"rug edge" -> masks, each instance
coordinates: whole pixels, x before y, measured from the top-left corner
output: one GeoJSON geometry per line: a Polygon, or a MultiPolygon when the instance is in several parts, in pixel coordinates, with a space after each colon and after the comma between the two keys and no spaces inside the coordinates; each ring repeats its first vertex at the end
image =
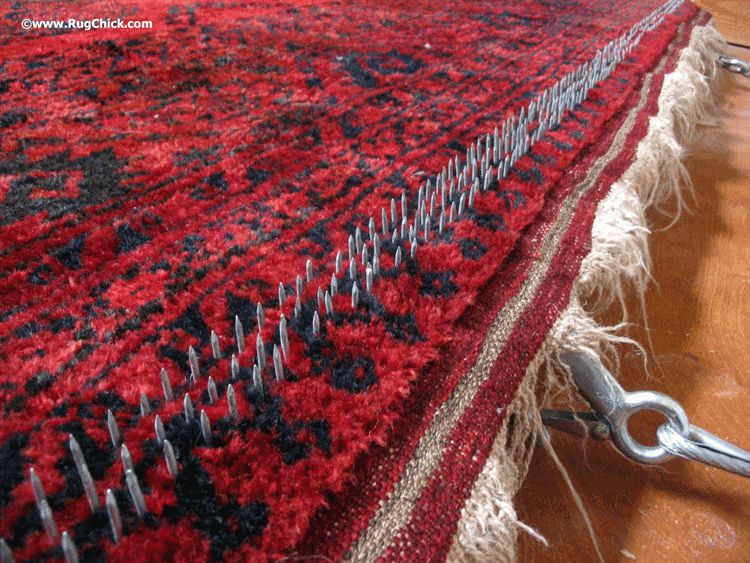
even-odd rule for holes
{"type": "Polygon", "coordinates": [[[565,350],[585,348],[617,360],[615,345],[625,339],[617,333],[624,323],[611,327],[600,325],[594,318],[595,314],[616,300],[623,301],[626,287],[633,288],[641,300],[651,274],[645,211],[650,208],[660,209],[662,204],[674,197],[678,205],[675,222],[683,205],[682,186],[689,186],[689,178],[681,158],[697,124],[711,115],[714,104],[713,88],[718,83],[716,55],[724,50],[725,41],[710,22],[693,28],[688,46],[682,50],[676,68],[666,75],[658,99],[658,113],[650,120],[647,133],[638,145],[636,158],[598,206],[592,230],[592,248],[585,258],[571,292],[570,305],[553,326],[544,344],[530,365],[511,405],[507,408],[505,420],[493,444],[491,452],[465,503],[448,556],[448,561],[497,561],[514,559],[517,534],[520,529],[544,542],[544,538],[518,519],[512,500],[524,480],[542,423],[537,413],[553,392],[574,393],[572,385],[564,376],[558,357],[565,350]],[[530,412],[536,415],[519,423],[522,414],[530,412]]]}

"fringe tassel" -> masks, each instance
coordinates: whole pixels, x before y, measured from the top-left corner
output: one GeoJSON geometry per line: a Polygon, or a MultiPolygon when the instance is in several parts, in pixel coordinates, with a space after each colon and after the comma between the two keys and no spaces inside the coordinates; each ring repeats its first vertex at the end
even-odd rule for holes
{"type": "Polygon", "coordinates": [[[634,291],[642,302],[651,273],[651,261],[648,246],[649,227],[645,215],[648,207],[664,212],[664,205],[673,198],[677,204],[671,227],[686,207],[682,187],[692,190],[687,172],[682,162],[684,146],[690,142],[696,124],[709,123],[714,109],[713,91],[717,83],[717,55],[725,50],[725,42],[710,24],[693,29],[689,46],[682,51],[676,69],[665,77],[659,100],[659,112],[650,120],[648,132],[637,148],[635,161],[599,204],[592,230],[592,249],[582,263],[579,276],[574,284],[569,307],[557,322],[529,369],[524,380],[506,414],[505,422],[493,445],[492,451],[463,509],[455,539],[448,556],[449,561],[514,561],[518,530],[523,530],[546,544],[542,536],[518,520],[512,500],[526,474],[542,425],[538,410],[563,394],[573,403],[575,392],[569,375],[558,359],[562,351],[586,348],[605,357],[617,368],[617,345],[630,344],[645,352],[641,345],[621,334],[626,325],[625,291],[634,291]],[[613,326],[601,326],[593,316],[618,301],[623,308],[623,321],[613,326]]]}

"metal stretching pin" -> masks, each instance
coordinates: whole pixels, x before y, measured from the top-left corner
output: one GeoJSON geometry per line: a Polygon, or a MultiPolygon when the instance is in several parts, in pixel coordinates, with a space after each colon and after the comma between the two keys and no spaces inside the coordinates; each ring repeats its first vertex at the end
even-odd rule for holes
{"type": "Polygon", "coordinates": [[[229,417],[234,420],[236,420],[239,418],[236,400],[236,396],[233,385],[229,384],[227,387],[226,397],[227,397],[229,417]]]}
{"type": "Polygon", "coordinates": [[[93,479],[90,473],[82,452],[80,446],[74,436],[70,433],[69,438],[69,445],[70,451],[80,477],[84,491],[86,497],[90,506],[91,511],[94,512],[99,508],[99,500],[94,483],[93,479]]]}
{"type": "Polygon", "coordinates": [[[274,370],[276,381],[281,382],[284,378],[284,372],[282,360],[278,347],[274,344],[273,351],[273,362],[274,370]]]}
{"type": "Polygon", "coordinates": [[[338,291],[338,281],[336,277],[336,274],[332,274],[330,286],[330,292],[332,296],[333,296],[337,295],[338,291]]]}
{"type": "Polygon", "coordinates": [[[40,479],[33,466],[29,471],[30,475],[30,480],[37,505],[40,505],[43,500],[46,500],[46,494],[40,479]]]}
{"type": "Polygon", "coordinates": [[[140,396],[140,408],[141,416],[147,416],[151,412],[150,403],[146,394],[142,392],[140,396]]]}
{"type": "Polygon", "coordinates": [[[132,469],[128,469],[125,475],[126,483],[137,514],[141,518],[145,516],[147,511],[144,498],[136,475],[132,469]]]}
{"type": "Polygon", "coordinates": [[[166,370],[162,367],[160,375],[162,386],[163,391],[166,401],[173,401],[173,394],[170,382],[166,370]]]}
{"type": "Polygon", "coordinates": [[[331,295],[327,290],[324,295],[324,302],[327,316],[328,315],[330,315],[334,314],[333,303],[331,295]]]}
{"type": "Polygon", "coordinates": [[[353,235],[349,235],[348,242],[348,252],[349,258],[350,260],[354,258],[356,256],[357,252],[355,241],[353,235]]]}
{"type": "MultiPolygon", "coordinates": [[[[245,345],[244,333],[243,326],[238,316],[236,314],[235,319],[235,336],[238,352],[238,353],[242,353],[244,351],[245,345]]],[[[259,322],[260,325],[260,319],[259,322]]]]}
{"type": "Polygon", "coordinates": [[[290,348],[288,336],[287,323],[285,316],[283,314],[280,316],[279,327],[279,332],[280,342],[284,358],[288,358],[290,352],[290,348]]]}
{"type": "Polygon", "coordinates": [[[166,438],[166,434],[164,426],[162,421],[159,415],[156,415],[154,421],[156,439],[158,444],[161,445],[163,444],[166,438]]]}
{"type": "Polygon", "coordinates": [[[343,260],[343,255],[340,249],[337,253],[335,263],[335,272],[334,277],[340,273],[342,268],[343,260]]]}
{"type": "Polygon", "coordinates": [[[237,357],[233,354],[231,358],[230,368],[231,378],[233,379],[237,379],[239,375],[240,371],[240,366],[237,357]]]}
{"type": "Polygon", "coordinates": [[[317,294],[317,302],[318,310],[322,312],[322,308],[324,305],[324,295],[322,287],[318,287],[317,294]]]}
{"type": "Polygon", "coordinates": [[[192,402],[188,394],[186,393],[183,400],[183,410],[185,418],[188,423],[194,418],[194,411],[192,402]]]}
{"type": "Polygon", "coordinates": [[[188,353],[189,365],[191,372],[191,382],[195,382],[200,376],[200,372],[197,355],[193,346],[189,346],[188,353]]]}
{"type": "Polygon", "coordinates": [[[68,532],[66,530],[62,535],[62,540],[61,545],[64,557],[67,563],[79,563],[79,558],[78,553],[75,545],[68,532]]]}
{"type": "Polygon", "coordinates": [[[306,279],[308,283],[312,281],[313,277],[313,266],[312,262],[309,258],[306,262],[306,279]]]}
{"type": "Polygon", "coordinates": [[[163,452],[167,469],[169,474],[172,478],[176,478],[179,472],[177,464],[176,458],[173,447],[168,439],[163,440],[163,452]]]}
{"type": "Polygon", "coordinates": [[[690,423],[684,410],[673,398],[658,392],[650,391],[626,392],[596,356],[588,351],[563,354],[562,360],[569,368],[579,392],[591,405],[594,412],[584,413],[574,413],[565,411],[543,410],[540,414],[545,425],[573,434],[601,440],[610,439],[625,456],[643,464],[658,464],[677,456],[711,465],[750,478],[750,452],[741,449],[690,423]],[[631,416],[642,410],[658,411],[668,419],[657,431],[657,446],[646,446],[636,441],[628,431],[628,421],[631,416]]]}
{"type": "Polygon", "coordinates": [[[352,286],[351,299],[352,308],[355,309],[357,308],[359,300],[359,291],[356,282],[354,282],[352,286]]]}
{"type": "Polygon", "coordinates": [[[9,547],[4,539],[0,538],[0,563],[14,563],[14,559],[11,551],[9,547]]]}
{"type": "Polygon", "coordinates": [[[312,325],[312,331],[313,335],[318,336],[320,333],[320,319],[317,311],[315,311],[313,316],[312,325]]]}
{"type": "Polygon", "coordinates": [[[121,460],[125,471],[133,469],[132,457],[127,447],[124,443],[121,447],[121,460]]]}
{"type": "Polygon", "coordinates": [[[41,521],[44,529],[50,540],[55,541],[58,539],[58,530],[50,507],[46,498],[39,503],[38,507],[41,521]]]}
{"type": "Polygon", "coordinates": [[[215,382],[212,377],[209,377],[207,387],[207,391],[210,405],[218,400],[218,393],[217,388],[215,382]]]}
{"type": "Polygon", "coordinates": [[[201,410],[200,418],[200,422],[201,432],[207,446],[211,444],[211,427],[209,418],[205,410],[201,410]]]}
{"type": "Polygon", "coordinates": [[[210,341],[212,350],[212,354],[214,359],[221,359],[222,355],[219,340],[217,334],[212,329],[210,336],[210,341]]]}
{"type": "Polygon", "coordinates": [[[110,437],[112,443],[115,448],[118,446],[121,436],[116,420],[110,408],[107,411],[107,425],[110,437]]]}
{"type": "Polygon", "coordinates": [[[261,372],[257,364],[256,363],[253,367],[252,379],[254,388],[258,391],[263,392],[263,384],[261,372]]]}
{"type": "Polygon", "coordinates": [[[266,365],[266,356],[264,344],[263,340],[260,333],[256,336],[256,353],[258,366],[262,371],[266,365]]]}
{"type": "Polygon", "coordinates": [[[120,512],[114,494],[111,489],[107,488],[105,496],[105,504],[114,542],[117,544],[122,536],[123,528],[120,512]]]}

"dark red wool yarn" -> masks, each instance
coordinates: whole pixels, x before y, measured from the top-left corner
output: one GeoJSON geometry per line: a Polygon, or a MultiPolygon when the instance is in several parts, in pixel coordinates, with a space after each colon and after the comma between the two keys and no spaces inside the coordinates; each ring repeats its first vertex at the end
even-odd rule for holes
{"type": "MultiPolygon", "coordinates": [[[[422,228],[416,254],[400,236],[402,193],[412,218],[419,188],[484,136],[663,4],[657,0],[629,3],[529,0],[506,5],[488,1],[293,1],[256,4],[143,1],[7,4],[0,20],[0,286],[0,532],[17,560],[61,558],[63,550],[43,530],[29,477],[32,466],[44,487],[58,530],[68,532],[83,559],[144,560],[265,560],[316,554],[340,560],[365,531],[438,411],[470,370],[492,318],[520,290],[541,251],[537,243],[572,188],[604,150],[641,91],[644,75],[664,60],[667,71],[701,13],[687,2],[664,16],[614,70],[515,162],[507,177],[497,180],[497,162],[488,188],[440,233],[435,214],[427,242],[422,228]],[[95,17],[152,21],[152,30],[21,30],[20,21],[95,17]],[[359,226],[372,261],[371,216],[380,241],[379,269],[368,292],[365,267],[356,256],[358,303],[353,309],[348,247],[359,226]],[[106,424],[111,410],[145,498],[147,514],[138,516],[106,424]],[[70,434],[80,445],[102,506],[91,512],[69,445],[70,434]],[[157,414],[176,453],[179,474],[171,476],[154,429],[157,414]],[[103,502],[111,488],[123,519],[123,536],[114,543],[103,502]],[[267,365],[254,382],[259,302],[264,310],[262,337],[267,365]],[[282,356],[284,377],[275,376],[272,356],[283,344],[279,331],[282,313],[288,325],[289,349],[282,356]],[[338,250],[344,258],[328,313],[317,288],[330,291],[338,250]],[[166,401],[159,375],[165,368],[175,400],[166,401]],[[244,326],[245,350],[237,351],[235,318],[244,326]],[[188,347],[194,347],[200,371],[192,382],[188,347]],[[211,423],[210,440],[206,440],[198,417],[204,410],[211,423]],[[182,400],[188,393],[196,416],[186,420],[182,400]],[[211,330],[218,335],[221,358],[212,355],[211,330]],[[229,410],[228,384],[235,390],[236,414],[229,410]],[[207,388],[210,376],[218,389],[215,402],[207,388]]],[[[463,505],[523,374],[567,300],[580,260],[587,250],[595,205],[626,167],[655,107],[660,73],[623,151],[580,205],[549,275],[532,298],[495,367],[452,435],[442,463],[417,499],[412,518],[383,550],[388,559],[433,560],[446,556],[463,505]]]]}

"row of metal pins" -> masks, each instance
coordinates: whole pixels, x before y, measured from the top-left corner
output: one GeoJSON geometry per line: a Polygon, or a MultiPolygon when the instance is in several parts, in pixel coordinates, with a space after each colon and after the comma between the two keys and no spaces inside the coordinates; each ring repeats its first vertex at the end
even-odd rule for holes
{"type": "MultiPolygon", "coordinates": [[[[120,439],[120,434],[113,415],[108,410],[107,423],[113,445],[117,446],[120,439]]],[[[166,433],[160,416],[156,414],[154,422],[156,438],[159,445],[164,445],[166,433]]],[[[161,373],[162,386],[164,391],[165,399],[169,401],[174,398],[166,371],[162,368],[161,373]]],[[[194,408],[189,395],[185,394],[183,401],[183,410],[186,420],[191,420],[194,416],[194,408]]],[[[210,405],[218,400],[218,393],[215,382],[210,376],[207,385],[207,392],[210,405]]],[[[237,410],[234,392],[229,384],[228,395],[230,416],[236,417],[237,410]]],[[[123,461],[126,469],[132,469],[132,463],[128,449],[123,445],[122,451],[123,461]]],[[[231,369],[233,379],[239,375],[239,364],[236,356],[232,354],[231,369]]],[[[166,451],[165,453],[168,463],[170,459],[166,451]]],[[[173,463],[170,467],[170,473],[173,473],[172,468],[173,463]]]]}
{"type": "MultiPolygon", "coordinates": [[[[161,418],[157,415],[154,422],[157,441],[163,448],[166,463],[169,472],[173,477],[177,475],[177,464],[173,448],[167,439],[161,418]]],[[[113,444],[116,446],[120,439],[120,434],[113,415],[108,411],[107,423],[113,444]]],[[[230,417],[237,418],[236,396],[231,383],[227,390],[227,397],[230,417]]],[[[205,443],[210,443],[210,422],[205,411],[201,411],[200,424],[205,443]]],[[[169,401],[173,399],[172,389],[166,371],[162,367],[161,378],[165,399],[169,401]]],[[[200,373],[197,364],[197,355],[191,346],[188,353],[192,377],[191,380],[195,381],[195,375],[200,373]]],[[[194,408],[189,395],[185,394],[183,402],[184,417],[188,420],[194,418],[194,408]]],[[[209,403],[215,403],[218,399],[218,392],[213,378],[209,377],[207,387],[209,403]]],[[[244,347],[244,334],[241,321],[236,316],[235,321],[235,330],[239,349],[244,347]]],[[[211,337],[212,351],[215,359],[220,359],[221,353],[216,334],[212,330],[211,337]]],[[[282,341],[288,352],[288,339],[285,319],[282,314],[280,330],[282,341]]],[[[123,445],[121,454],[126,470],[132,469],[132,463],[128,449],[123,445]]],[[[233,379],[239,375],[239,364],[237,358],[233,353],[231,363],[231,373],[233,379]]],[[[262,305],[258,303],[256,311],[260,329],[264,322],[264,315],[262,305]]],[[[261,387],[256,365],[254,372],[254,385],[261,387]]],[[[279,291],[281,300],[286,297],[282,293],[284,286],[280,285],[279,291]]],[[[258,335],[259,340],[258,344],[262,347],[262,338],[258,335]]],[[[148,410],[142,408],[142,414],[147,414],[148,410]]],[[[261,362],[265,362],[265,356],[261,355],[261,362]]]]}
{"type": "MultiPolygon", "coordinates": [[[[594,61],[581,66],[574,72],[567,75],[552,88],[546,90],[526,108],[522,108],[518,116],[510,116],[503,124],[503,136],[496,127],[492,135],[488,134],[478,139],[476,147],[472,144],[467,150],[466,162],[462,170],[457,155],[436,179],[436,188],[440,185],[441,212],[438,218],[438,231],[442,232],[446,222],[445,215],[447,205],[445,183],[452,182],[449,197],[451,207],[448,211],[448,222],[452,222],[465,211],[465,201],[471,209],[478,192],[476,182],[481,171],[483,192],[489,189],[494,171],[493,165],[497,163],[497,179],[505,178],[519,157],[528,152],[531,145],[538,141],[549,127],[558,124],[564,111],[585,99],[589,88],[605,76],[590,76],[592,68],[598,70],[602,67],[594,61]],[[459,176],[458,187],[464,188],[468,179],[472,184],[464,203],[459,198],[459,207],[455,208],[452,185],[454,167],[459,176]],[[537,127],[530,129],[531,124],[538,119],[537,127]]],[[[417,195],[417,211],[414,224],[422,230],[425,239],[429,239],[431,231],[430,217],[435,217],[435,202],[436,192],[432,192],[432,182],[428,178],[423,191],[421,187],[417,195]],[[429,199],[429,217],[426,209],[426,199],[429,199]]],[[[391,200],[391,221],[395,224],[397,220],[394,210],[395,203],[391,200]]],[[[413,243],[417,237],[414,229],[410,228],[410,239],[413,243]]],[[[405,215],[406,196],[403,192],[402,201],[405,215]]],[[[385,226],[385,208],[381,212],[383,226],[385,226]]],[[[406,228],[406,217],[402,223],[402,236],[406,228]]],[[[612,63],[608,68],[610,72],[617,63],[612,63]]],[[[397,233],[394,232],[393,241],[397,241],[397,233]]],[[[349,276],[354,280],[355,276],[352,271],[349,276]]]]}
{"type": "MultiPolygon", "coordinates": [[[[99,508],[99,501],[93,481],[79,444],[73,435],[69,435],[69,446],[72,457],[83,486],[84,492],[92,512],[99,508]]],[[[51,541],[57,541],[59,537],[56,524],[49,506],[42,483],[34,469],[30,467],[30,480],[43,528],[51,541]]],[[[141,517],[145,514],[145,503],[135,476],[132,472],[132,461],[125,445],[122,445],[122,457],[126,472],[126,478],[136,510],[141,517]]],[[[113,540],[118,543],[122,535],[122,525],[120,513],[113,492],[108,488],[105,495],[105,507],[110,524],[113,540]]],[[[63,532],[62,539],[62,549],[67,561],[77,561],[78,557],[76,548],[67,532],[63,532]]],[[[12,560],[12,555],[6,545],[3,546],[3,561],[12,560]]]]}
{"type": "MultiPolygon", "coordinates": [[[[466,175],[474,181],[469,192],[469,207],[472,207],[476,196],[477,158],[481,161],[481,171],[484,179],[483,188],[486,192],[491,180],[490,150],[493,149],[497,159],[501,153],[500,137],[496,127],[493,137],[487,134],[484,139],[484,151],[482,147],[482,138],[478,139],[476,150],[473,144],[467,151],[467,164],[463,168],[463,181],[459,180],[459,186],[466,183],[466,175]]],[[[362,252],[363,264],[367,266],[377,275],[379,267],[377,254],[373,259],[372,266],[369,266],[369,257],[361,235],[361,229],[357,228],[354,236],[349,238],[350,278],[356,279],[356,265],[351,263],[355,253],[362,252]]],[[[434,217],[436,194],[432,192],[429,179],[425,195],[420,190],[418,206],[424,229],[424,238],[429,241],[431,229],[430,220],[425,213],[425,196],[429,193],[430,203],[429,215],[434,217]]],[[[445,224],[446,196],[445,184],[453,175],[454,161],[450,161],[448,168],[444,167],[442,176],[439,177],[441,188],[441,211],[438,228],[439,232],[443,231],[445,224]]],[[[523,109],[518,120],[519,126],[513,133],[511,147],[515,152],[512,162],[518,157],[516,147],[520,141],[520,124],[526,125],[523,109]]],[[[460,216],[465,207],[459,199],[459,209],[455,209],[455,202],[451,202],[449,222],[456,220],[456,210],[460,216]]],[[[388,229],[387,209],[383,208],[381,212],[381,227],[383,234],[387,235],[388,229]]],[[[402,224],[402,232],[406,226],[407,199],[404,192],[401,199],[403,217],[402,224]]],[[[370,218],[368,225],[369,236],[372,241],[377,240],[374,218],[370,218]]],[[[391,199],[391,223],[395,226],[397,222],[396,201],[391,199]]],[[[306,264],[306,276],[309,283],[313,278],[312,263],[309,259],[306,264]]],[[[279,284],[279,304],[283,305],[286,299],[284,285],[279,284]]],[[[320,328],[320,321],[318,316],[313,321],[313,332],[318,335],[320,328]]],[[[341,270],[342,256],[339,250],[336,262],[336,274],[341,270]]],[[[535,117],[537,109],[535,100],[528,111],[531,119],[535,117]]],[[[265,368],[265,351],[259,354],[258,361],[261,368],[265,368]]],[[[507,154],[502,169],[502,175],[507,177],[508,157],[507,154]]],[[[333,276],[330,294],[335,296],[336,290],[335,275],[333,276]]],[[[515,118],[511,118],[502,125],[505,132],[509,130],[508,123],[513,123],[515,118]]],[[[327,313],[332,311],[332,303],[329,296],[326,305],[327,313]]],[[[527,134],[524,138],[524,153],[528,148],[529,138],[527,134]]],[[[262,327],[262,309],[259,303],[259,328],[262,327]]],[[[301,290],[300,283],[301,279],[298,275],[297,280],[298,295],[301,290]]],[[[238,348],[242,348],[241,338],[238,331],[238,348]]],[[[282,345],[282,351],[286,353],[287,339],[282,345]]],[[[412,239],[412,256],[417,247],[412,239]]],[[[457,171],[460,166],[456,158],[455,165],[457,171]]],[[[548,100],[546,92],[540,99],[548,100]]],[[[220,356],[220,350],[214,354],[220,356]]]]}
{"type": "MultiPolygon", "coordinates": [[[[483,149],[481,137],[467,149],[467,158],[457,182],[458,189],[465,187],[467,175],[473,181],[469,194],[469,207],[473,206],[478,188],[477,169],[483,177],[483,191],[488,190],[492,175],[492,162],[498,163],[497,179],[507,177],[508,170],[549,128],[559,124],[563,112],[586,98],[589,89],[608,76],[629,49],[611,44],[598,52],[593,62],[583,65],[537,97],[529,106],[527,116],[523,107],[518,118],[511,116],[502,124],[502,136],[496,127],[492,135],[485,135],[483,149]],[[528,134],[528,124],[538,117],[539,121],[532,134],[528,134]]],[[[430,237],[430,217],[434,216],[437,190],[440,186],[440,200],[439,233],[444,229],[447,198],[451,205],[448,221],[452,222],[465,211],[465,192],[461,192],[457,211],[453,186],[454,167],[457,175],[461,167],[457,156],[437,178],[434,193],[429,179],[423,192],[419,191],[415,223],[422,223],[426,242],[430,237]],[[430,202],[427,216],[425,201],[428,197],[430,202]],[[446,196],[446,182],[450,182],[450,190],[446,196]]],[[[373,266],[368,262],[367,250],[358,227],[349,241],[350,277],[356,280],[355,253],[362,253],[366,272],[365,281],[368,292],[372,290],[373,273],[377,274],[379,251],[374,219],[370,218],[368,225],[369,236],[374,246],[373,266]]],[[[91,510],[99,509],[99,499],[80,447],[71,434],[68,443],[91,510]]],[[[40,481],[32,467],[31,480],[43,528],[52,541],[57,539],[58,531],[40,481]]],[[[127,447],[122,444],[121,457],[126,473],[126,482],[137,514],[143,518],[147,510],[127,447]]],[[[288,357],[289,347],[286,319],[282,314],[279,325],[281,351],[274,345],[273,362],[277,382],[284,379],[282,356],[288,357]]],[[[168,470],[173,477],[177,475],[177,465],[174,450],[166,437],[161,419],[157,414],[155,421],[157,440],[163,447],[168,470]]],[[[122,531],[121,519],[114,495],[108,488],[105,503],[114,541],[119,541],[122,531]]],[[[253,366],[253,384],[262,390],[262,382],[258,368],[265,368],[265,350],[260,332],[255,340],[258,364],[253,366]]],[[[112,443],[116,447],[122,439],[113,412],[107,411],[107,425],[112,443]]],[[[195,382],[200,376],[197,354],[192,346],[187,350],[191,381],[195,382]]],[[[64,531],[62,541],[64,553],[68,561],[78,561],[77,551],[68,534],[64,531]]],[[[408,205],[406,194],[401,193],[401,238],[406,239],[408,205]]],[[[207,444],[212,440],[209,417],[202,409],[200,420],[201,431],[207,444]]],[[[238,350],[241,354],[245,347],[243,327],[240,319],[235,317],[235,336],[238,350]]],[[[162,369],[160,375],[164,396],[167,401],[173,400],[173,393],[166,370],[162,369]]],[[[336,294],[336,279],[334,274],[330,292],[326,291],[324,299],[327,314],[333,313],[332,296],[336,294]]],[[[230,417],[238,417],[234,390],[230,383],[227,393],[230,417]]],[[[390,225],[394,228],[393,241],[399,236],[396,202],[392,197],[390,225]]],[[[218,336],[212,330],[210,339],[213,357],[219,360],[222,356],[218,336]]],[[[209,402],[214,403],[218,398],[214,379],[209,378],[208,388],[209,402]]],[[[12,554],[4,540],[0,540],[1,561],[12,560],[12,554]]],[[[184,409],[186,418],[194,418],[194,412],[190,396],[185,394],[184,409]]],[[[143,392],[140,399],[140,409],[143,416],[150,414],[150,402],[143,392]]],[[[381,211],[381,231],[387,237],[389,227],[387,213],[384,207],[381,211]]],[[[256,311],[259,333],[264,323],[264,310],[259,302],[256,311]]],[[[352,308],[358,307],[359,289],[355,280],[352,287],[352,308]]],[[[305,267],[306,280],[310,283],[314,276],[312,261],[308,260],[305,267]]],[[[411,257],[415,255],[417,242],[414,229],[410,229],[411,257]]],[[[320,334],[320,319],[317,310],[313,318],[313,334],[320,334]]],[[[286,300],[285,287],[279,283],[279,307],[283,306],[286,300]]],[[[238,359],[232,355],[232,377],[236,378],[239,372],[238,359]]],[[[297,275],[297,313],[302,289],[302,277],[297,275]]],[[[394,262],[397,268],[403,259],[400,245],[396,250],[394,262]]],[[[336,274],[341,270],[342,254],[338,251],[336,261],[336,274]]]]}
{"type": "MultiPolygon", "coordinates": [[[[40,480],[32,468],[30,471],[32,486],[42,522],[43,527],[49,538],[53,542],[58,541],[58,534],[56,525],[53,518],[40,480]]],[[[68,532],[64,531],[62,535],[61,546],[65,560],[69,563],[77,563],[79,559],[77,550],[68,532]]],[[[14,563],[14,558],[12,552],[4,539],[0,538],[0,563],[14,563]]],[[[118,542],[120,536],[113,533],[114,542],[118,542]]],[[[112,492],[108,489],[108,495],[112,492]]],[[[116,515],[119,517],[119,510],[116,515]]]]}
{"type": "MultiPolygon", "coordinates": [[[[79,563],[79,558],[76,546],[67,531],[62,534],[61,549],[66,563],[79,563]]],[[[14,558],[11,550],[6,541],[2,538],[0,538],[0,563],[14,563],[14,558]]]]}

